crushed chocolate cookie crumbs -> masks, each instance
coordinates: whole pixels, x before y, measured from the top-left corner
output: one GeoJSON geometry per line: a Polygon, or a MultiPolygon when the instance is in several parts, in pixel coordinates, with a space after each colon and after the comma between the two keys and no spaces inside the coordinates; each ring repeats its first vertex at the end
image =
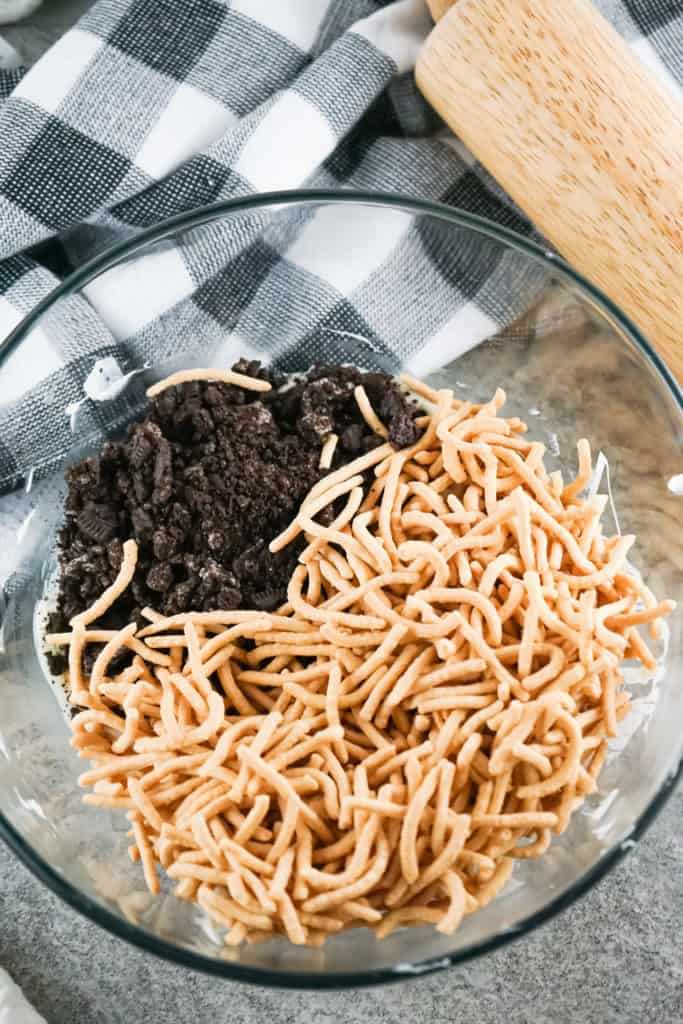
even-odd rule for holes
{"type": "Polygon", "coordinates": [[[354,397],[354,388],[361,383],[396,448],[412,444],[419,437],[415,406],[385,373],[365,373],[350,367],[315,366],[302,378],[287,380],[252,362],[240,360],[233,370],[269,380],[274,390],[262,394],[217,382],[193,382],[169,388],[152,401],[144,418],[130,426],[124,440],[107,442],[98,454],[68,468],[64,523],[59,536],[59,589],[56,613],[51,617],[50,630],[64,629],[69,619],[85,609],[114,579],[121,563],[123,541],[131,536],[139,543],[138,563],[133,583],[98,625],[115,628],[138,617],[146,604],[165,615],[194,610],[253,608],[271,611],[286,600],[286,588],[301,548],[295,544],[278,554],[270,554],[267,544],[290,522],[308,491],[325,472],[319,469],[320,450],[327,435],[333,431],[340,437],[331,471],[383,442],[364,422],[354,397]]]}

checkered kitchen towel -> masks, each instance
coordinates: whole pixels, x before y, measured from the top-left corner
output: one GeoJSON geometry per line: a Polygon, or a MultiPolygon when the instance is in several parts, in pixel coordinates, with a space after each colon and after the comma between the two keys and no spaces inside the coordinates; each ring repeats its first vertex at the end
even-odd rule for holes
{"type": "MultiPolygon", "coordinates": [[[[432,115],[412,84],[412,65],[430,23],[423,0],[102,0],[31,69],[0,72],[0,340],[56,282],[50,271],[24,250],[57,235],[74,265],[110,242],[185,209],[254,192],[303,186],[394,191],[459,205],[528,235],[533,231],[509,200],[432,115]]],[[[0,390],[0,492],[17,487],[31,465],[43,474],[71,444],[66,408],[81,401],[81,428],[103,429],[105,412],[82,394],[94,362],[108,358],[127,371],[160,354],[179,354],[197,336],[198,317],[230,334],[248,320],[257,290],[261,310],[267,293],[275,314],[283,287],[298,296],[301,309],[319,308],[321,333],[305,323],[306,337],[281,339],[266,325],[261,345],[284,364],[288,356],[277,345],[296,346],[300,358],[334,358],[334,333],[377,338],[373,323],[397,321],[391,340],[403,363],[422,370],[435,358],[446,326],[456,308],[470,343],[488,335],[519,310],[519,280],[507,275],[504,259],[476,291],[463,268],[447,273],[434,261],[433,274],[415,281],[407,273],[415,245],[425,247],[425,238],[381,236],[380,266],[370,276],[323,280],[302,256],[295,232],[311,229],[306,218],[285,233],[260,233],[257,217],[250,232],[210,237],[204,246],[170,248],[159,256],[166,306],[172,291],[178,303],[171,318],[150,285],[152,274],[121,276],[117,288],[70,301],[60,309],[58,324],[9,356],[3,366],[0,390]],[[399,318],[381,306],[389,275],[405,277],[405,300],[399,318]]],[[[596,0],[603,12],[675,89],[683,82],[683,3],[676,0],[596,0]]]]}

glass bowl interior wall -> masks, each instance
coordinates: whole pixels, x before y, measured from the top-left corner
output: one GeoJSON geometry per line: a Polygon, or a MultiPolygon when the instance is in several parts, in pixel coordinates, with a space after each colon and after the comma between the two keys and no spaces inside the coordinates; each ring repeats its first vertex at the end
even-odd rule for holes
{"type": "MultiPolygon", "coordinates": [[[[197,365],[224,365],[244,354],[273,361],[284,370],[302,370],[316,358],[397,372],[406,368],[468,400],[483,401],[500,385],[508,394],[507,414],[523,417],[533,438],[546,443],[552,467],[571,473],[576,467],[575,440],[585,435],[608,462],[601,489],[608,487],[621,531],[638,533],[634,562],[657,595],[683,598],[683,499],[670,482],[683,471],[683,411],[679,397],[629,323],[573,275],[524,241],[445,208],[362,197],[307,196],[211,208],[133,241],[134,248],[106,257],[72,279],[22,331],[10,358],[30,358],[33,332],[63,332],[71,312],[89,303],[113,334],[93,348],[93,361],[104,360],[107,389],[78,408],[43,405],[44,429],[68,420],[71,437],[64,464],[96,449],[102,430],[113,437],[140,408],[145,386],[176,368],[197,365]],[[264,261],[273,251],[287,254],[265,272],[264,261]]],[[[667,653],[654,680],[629,676],[635,709],[611,752],[598,789],[541,859],[518,862],[510,884],[491,905],[467,918],[456,935],[446,938],[430,928],[399,930],[379,944],[369,930],[340,934],[319,949],[294,947],[282,939],[229,950],[196,906],[177,900],[166,885],[158,898],[146,894],[140,869],[129,861],[126,814],[83,806],[76,778],[85,767],[68,744],[69,730],[38,655],[40,622],[34,611],[55,571],[55,533],[60,521],[63,465],[4,502],[4,514],[16,523],[16,543],[0,555],[3,580],[0,645],[0,833],[26,863],[67,900],[101,924],[161,955],[223,975],[266,983],[316,986],[384,981],[446,966],[523,931],[580,894],[636,839],[679,770],[683,745],[683,633],[680,613],[670,620],[667,653]]]]}

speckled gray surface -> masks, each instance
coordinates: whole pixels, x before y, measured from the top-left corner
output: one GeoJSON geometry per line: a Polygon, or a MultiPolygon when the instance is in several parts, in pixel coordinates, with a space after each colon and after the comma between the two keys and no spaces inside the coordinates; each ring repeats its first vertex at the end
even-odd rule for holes
{"type": "MultiPolygon", "coordinates": [[[[544,927],[490,956],[434,976],[381,989],[320,994],[259,989],[221,981],[166,964],[114,938],[71,911],[37,881],[4,847],[0,846],[0,960],[50,1024],[219,1024],[229,1020],[233,1024],[324,1024],[328,1022],[392,1024],[401,1021],[436,1024],[465,1021],[469,1024],[617,1024],[636,1024],[648,1020],[669,1024],[683,1022],[683,828],[683,789],[679,789],[635,851],[586,897],[544,927]]],[[[31,21],[3,32],[24,57],[32,61],[88,4],[88,0],[49,0],[31,21]]]]}
{"type": "Polygon", "coordinates": [[[0,846],[0,960],[50,1024],[219,1024],[229,1020],[233,1024],[324,1024],[328,1022],[387,1024],[400,1021],[437,1024],[465,1021],[469,1024],[636,1024],[648,1020],[669,1024],[683,1022],[683,885],[681,881],[683,861],[683,789],[679,788],[636,850],[587,896],[547,925],[490,956],[436,975],[384,988],[349,992],[306,993],[262,989],[222,981],[167,964],[108,935],[65,906],[26,871],[7,850],[0,846]]]}

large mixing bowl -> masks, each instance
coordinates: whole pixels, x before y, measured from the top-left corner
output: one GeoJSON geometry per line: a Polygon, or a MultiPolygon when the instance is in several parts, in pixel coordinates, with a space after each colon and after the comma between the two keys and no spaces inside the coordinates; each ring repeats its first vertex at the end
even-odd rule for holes
{"type": "Polygon", "coordinates": [[[145,892],[139,866],[129,862],[124,813],[84,807],[76,779],[83,766],[69,746],[69,730],[37,656],[34,609],[55,566],[55,530],[60,518],[59,493],[63,464],[97,445],[103,426],[112,434],[138,409],[145,385],[182,365],[224,365],[241,354],[266,353],[285,369],[302,369],[315,357],[398,371],[405,367],[478,402],[501,384],[509,395],[509,413],[528,420],[531,436],[546,443],[553,467],[575,468],[575,439],[586,435],[608,460],[601,488],[609,486],[622,531],[639,535],[634,562],[659,597],[683,598],[683,402],[679,389],[636,328],[609,302],[559,260],[511,232],[445,206],[372,195],[297,193],[230,202],[181,215],[107,251],[67,279],[18,328],[3,350],[11,361],[39,359],[51,334],[68,350],[68,331],[88,331],[91,344],[81,370],[102,359],[87,385],[91,398],[64,409],[45,386],[36,390],[35,414],[58,456],[65,424],[71,423],[72,446],[52,475],[29,474],[26,495],[2,499],[0,514],[17,522],[16,542],[0,553],[5,568],[0,687],[0,834],[22,861],[65,901],[115,934],[172,961],[241,981],[308,987],[352,986],[394,980],[441,969],[483,953],[542,923],[589,889],[639,840],[678,778],[683,748],[683,615],[670,618],[668,646],[654,680],[627,669],[634,707],[611,751],[598,788],[542,858],[518,862],[511,881],[494,903],[467,918],[456,935],[446,938],[430,927],[402,929],[379,943],[367,929],[340,934],[318,949],[296,947],[281,939],[234,950],[223,946],[198,909],[166,893],[154,898],[145,892]]]}

